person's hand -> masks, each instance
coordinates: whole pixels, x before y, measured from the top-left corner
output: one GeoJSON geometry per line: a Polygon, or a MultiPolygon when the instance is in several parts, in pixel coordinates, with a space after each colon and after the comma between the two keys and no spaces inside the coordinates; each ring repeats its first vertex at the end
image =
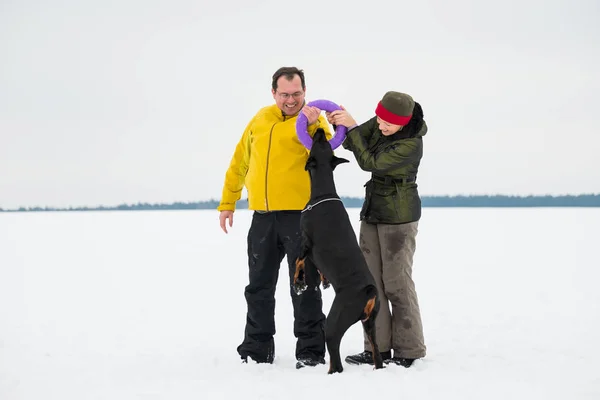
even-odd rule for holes
{"type": "Polygon", "coordinates": [[[325,115],[327,120],[329,124],[334,125],[334,121],[331,115],[333,113],[329,112],[325,112],[325,115]]]}
{"type": "Polygon", "coordinates": [[[226,210],[225,211],[221,211],[219,215],[219,220],[221,229],[226,233],[228,233],[226,223],[228,219],[229,221],[229,227],[232,227],[233,223],[233,217],[234,211],[226,210]]]}
{"type": "Polygon", "coordinates": [[[313,106],[305,106],[302,108],[302,112],[306,117],[308,121],[308,125],[311,125],[317,122],[318,119],[321,112],[322,111],[318,108],[313,106]]]}
{"type": "Polygon", "coordinates": [[[336,110],[330,113],[330,114],[327,118],[329,122],[333,125],[340,125],[344,126],[348,128],[357,124],[352,116],[345,108],[341,107],[341,110],[336,110]]]}

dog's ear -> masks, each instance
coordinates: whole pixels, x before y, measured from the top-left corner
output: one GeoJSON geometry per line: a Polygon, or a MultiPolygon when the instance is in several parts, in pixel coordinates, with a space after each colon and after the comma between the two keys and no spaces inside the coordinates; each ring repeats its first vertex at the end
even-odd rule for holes
{"type": "Polygon", "coordinates": [[[349,160],[343,158],[337,157],[334,155],[331,160],[331,165],[332,169],[334,169],[338,166],[337,165],[344,163],[349,163],[349,160]]]}
{"type": "Polygon", "coordinates": [[[305,170],[307,170],[312,169],[316,167],[317,163],[316,159],[312,156],[309,156],[305,165],[305,170]]]}

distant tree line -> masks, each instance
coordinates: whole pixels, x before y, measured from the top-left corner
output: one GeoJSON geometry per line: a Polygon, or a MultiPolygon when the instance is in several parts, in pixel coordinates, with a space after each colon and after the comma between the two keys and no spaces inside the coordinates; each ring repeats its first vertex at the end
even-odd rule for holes
{"type": "Polygon", "coordinates": [[[548,195],[542,196],[511,196],[503,195],[481,196],[430,196],[422,198],[422,203],[424,207],[600,207],[600,194],[585,194],[581,195],[572,195],[552,196],[548,195]]]}
{"type": "MultiPolygon", "coordinates": [[[[540,196],[518,196],[496,195],[450,196],[422,196],[422,207],[600,207],[600,194],[582,194],[584,195],[540,196]]],[[[4,209],[0,208],[0,212],[39,212],[62,211],[111,211],[134,210],[177,210],[216,209],[219,203],[216,199],[196,202],[178,202],[167,204],[162,203],[154,204],[149,203],[123,204],[115,206],[79,207],[58,208],[54,207],[22,207],[15,209],[4,209]]],[[[361,207],[364,199],[356,197],[342,197],[344,205],[350,208],[361,207]]],[[[248,209],[247,200],[240,200],[235,207],[239,209],[248,209]]]]}

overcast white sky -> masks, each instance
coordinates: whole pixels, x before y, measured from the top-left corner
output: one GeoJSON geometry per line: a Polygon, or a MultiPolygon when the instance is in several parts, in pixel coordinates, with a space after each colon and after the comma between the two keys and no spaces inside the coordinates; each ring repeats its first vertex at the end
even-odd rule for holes
{"type": "MultiPolygon", "coordinates": [[[[147,202],[197,201],[220,197],[224,174],[245,125],[260,107],[271,104],[270,77],[277,68],[283,65],[304,68],[307,78],[307,100],[328,99],[345,106],[360,122],[370,118],[379,99],[388,90],[406,91],[422,104],[429,127],[419,180],[421,195],[450,194],[531,194],[600,193],[600,2],[593,0],[523,0],[519,1],[447,0],[325,1],[282,2],[278,1],[134,0],[83,1],[0,0],[0,207],[90,205],[147,202]]],[[[340,148],[338,155],[353,159],[335,172],[340,195],[362,196],[367,173],[360,171],[349,152],[340,148]]]]}

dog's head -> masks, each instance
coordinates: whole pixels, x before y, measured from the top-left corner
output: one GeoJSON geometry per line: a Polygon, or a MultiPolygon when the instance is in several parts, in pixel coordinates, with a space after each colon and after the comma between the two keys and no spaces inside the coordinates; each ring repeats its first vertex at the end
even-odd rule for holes
{"type": "Polygon", "coordinates": [[[321,166],[323,167],[328,166],[333,170],[337,165],[349,162],[347,159],[336,157],[334,154],[330,144],[326,137],[323,128],[318,128],[313,137],[313,142],[309,156],[304,169],[309,171],[317,169],[321,166]]]}

